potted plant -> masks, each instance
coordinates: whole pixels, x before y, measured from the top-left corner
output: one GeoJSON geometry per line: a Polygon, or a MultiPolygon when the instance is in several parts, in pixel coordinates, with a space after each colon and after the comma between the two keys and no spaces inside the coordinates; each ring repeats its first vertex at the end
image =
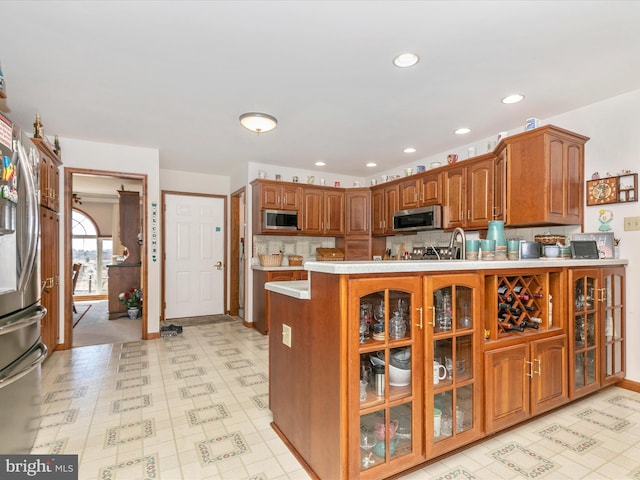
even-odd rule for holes
{"type": "Polygon", "coordinates": [[[135,319],[138,317],[140,309],[142,295],[142,291],[136,288],[132,288],[128,291],[119,294],[119,299],[127,308],[127,312],[130,319],[135,319]]]}

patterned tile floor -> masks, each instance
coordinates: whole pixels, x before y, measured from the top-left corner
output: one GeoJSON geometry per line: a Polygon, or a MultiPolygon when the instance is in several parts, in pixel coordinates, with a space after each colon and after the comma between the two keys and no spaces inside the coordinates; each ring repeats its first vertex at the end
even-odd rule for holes
{"type": "MultiPolygon", "coordinates": [[[[268,406],[268,339],[235,321],[210,325],[185,327],[182,336],[77,348],[53,353],[43,366],[42,421],[33,453],[79,454],[80,480],[132,480],[151,479],[180,480],[211,479],[242,480],[309,479],[307,475],[269,425],[272,418],[268,406]]],[[[614,387],[541,417],[518,428],[489,438],[480,444],[405,476],[404,480],[433,479],[640,479],[640,394],[614,387]]]]}

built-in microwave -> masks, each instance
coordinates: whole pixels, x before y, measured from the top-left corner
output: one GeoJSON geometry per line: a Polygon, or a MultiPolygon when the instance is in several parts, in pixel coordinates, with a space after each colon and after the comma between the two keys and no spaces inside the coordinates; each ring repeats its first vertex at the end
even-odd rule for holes
{"type": "Polygon", "coordinates": [[[298,211],[281,210],[262,210],[262,230],[299,230],[298,221],[298,211]]]}
{"type": "Polygon", "coordinates": [[[442,229],[442,207],[439,205],[431,205],[425,207],[396,211],[393,216],[393,231],[399,232],[406,231],[417,231],[442,229]]]}

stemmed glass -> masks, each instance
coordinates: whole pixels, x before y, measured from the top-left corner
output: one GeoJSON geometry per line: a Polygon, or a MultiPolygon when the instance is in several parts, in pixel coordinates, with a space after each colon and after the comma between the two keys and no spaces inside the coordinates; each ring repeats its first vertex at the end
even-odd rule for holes
{"type": "Polygon", "coordinates": [[[362,458],[362,466],[366,468],[375,463],[372,452],[371,451],[376,444],[377,440],[373,431],[361,431],[360,438],[360,446],[365,453],[362,458]]]}

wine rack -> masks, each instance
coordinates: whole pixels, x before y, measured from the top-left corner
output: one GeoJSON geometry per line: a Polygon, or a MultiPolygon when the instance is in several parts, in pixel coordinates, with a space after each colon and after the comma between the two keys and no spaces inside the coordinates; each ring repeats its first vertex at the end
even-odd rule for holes
{"type": "Polygon", "coordinates": [[[518,276],[498,277],[497,296],[498,307],[497,330],[498,336],[526,331],[527,329],[538,330],[542,324],[542,318],[546,307],[543,303],[546,299],[545,290],[542,277],[534,275],[518,276]]]}

